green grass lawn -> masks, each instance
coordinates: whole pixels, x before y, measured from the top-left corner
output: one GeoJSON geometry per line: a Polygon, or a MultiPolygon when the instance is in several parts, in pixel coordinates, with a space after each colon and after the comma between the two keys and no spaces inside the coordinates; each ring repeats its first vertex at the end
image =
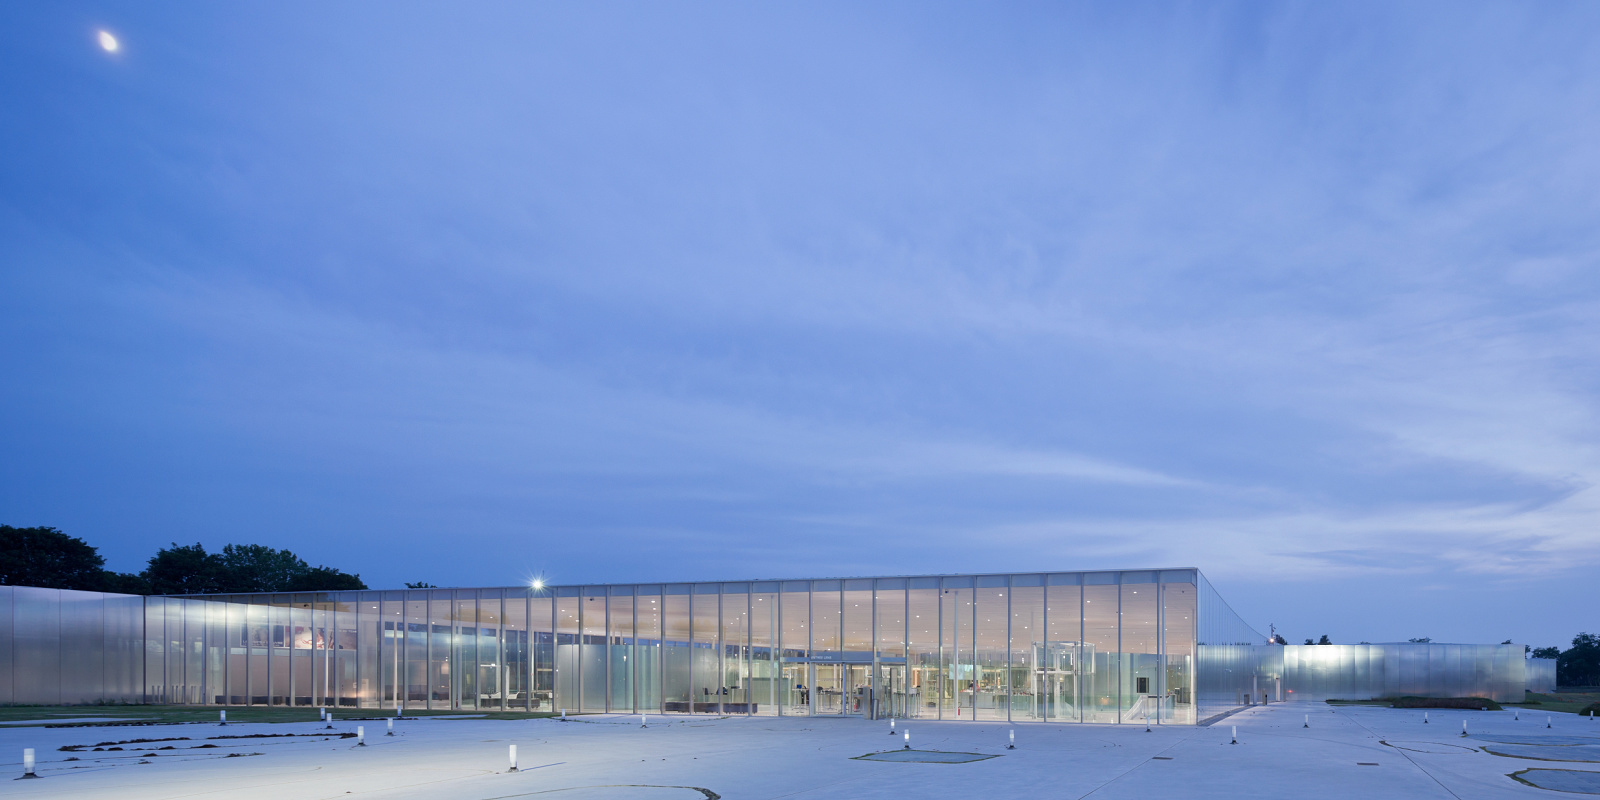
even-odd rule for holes
{"type": "Polygon", "coordinates": [[[1519,707],[1531,710],[1541,710],[1570,713],[1575,713],[1592,704],[1600,702],[1600,692],[1567,692],[1543,694],[1528,692],[1527,697],[1528,701],[1537,701],[1517,704],[1519,707]]]}
{"type": "MultiPolygon", "coordinates": [[[[0,706],[0,722],[40,720],[40,724],[51,724],[50,720],[62,720],[53,724],[110,726],[143,723],[163,724],[218,721],[220,707],[160,705],[81,705],[77,706],[0,706]],[[128,722],[73,723],[70,718],[114,718],[128,722]]],[[[319,718],[316,707],[227,707],[229,722],[269,723],[314,722],[319,718]]],[[[557,715],[550,712],[535,712],[405,709],[405,717],[472,715],[476,718],[515,720],[545,718],[557,715]]],[[[335,720],[382,719],[393,715],[392,709],[332,709],[335,720]]]]}

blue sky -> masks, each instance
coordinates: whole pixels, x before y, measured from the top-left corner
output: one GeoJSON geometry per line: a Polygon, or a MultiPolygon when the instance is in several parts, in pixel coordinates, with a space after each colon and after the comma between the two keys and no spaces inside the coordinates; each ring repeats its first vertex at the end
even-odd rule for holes
{"type": "Polygon", "coordinates": [[[57,526],[99,545],[115,569],[133,570],[165,543],[265,542],[355,572],[372,584],[512,585],[538,572],[563,583],[1198,565],[1249,621],[1300,638],[1560,642],[1594,628],[1593,577],[1600,558],[1599,343],[1600,339],[1600,6],[1582,3],[806,4],[49,4],[0,7],[0,522],[57,526]],[[101,28],[121,39],[115,55],[96,47],[101,28]]]}

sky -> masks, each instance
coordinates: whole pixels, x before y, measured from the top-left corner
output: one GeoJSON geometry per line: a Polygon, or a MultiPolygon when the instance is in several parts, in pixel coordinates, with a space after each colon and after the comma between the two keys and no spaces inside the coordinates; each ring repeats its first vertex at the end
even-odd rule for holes
{"type": "Polygon", "coordinates": [[[1600,557],[1600,4],[1442,3],[208,3],[9,3],[0,15],[0,523],[54,526],[98,546],[113,570],[137,571],[160,546],[260,542],[354,573],[374,587],[709,580],[1198,566],[1254,628],[1342,642],[1407,640],[1556,644],[1600,627],[1593,583],[1600,557]]]}

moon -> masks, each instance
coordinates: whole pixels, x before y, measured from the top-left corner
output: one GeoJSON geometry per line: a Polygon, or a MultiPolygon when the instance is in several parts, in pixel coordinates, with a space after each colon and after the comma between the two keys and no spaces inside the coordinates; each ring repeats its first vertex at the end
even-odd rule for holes
{"type": "Polygon", "coordinates": [[[118,51],[120,46],[119,42],[110,32],[102,30],[98,32],[98,41],[103,50],[109,53],[113,53],[118,51]]]}

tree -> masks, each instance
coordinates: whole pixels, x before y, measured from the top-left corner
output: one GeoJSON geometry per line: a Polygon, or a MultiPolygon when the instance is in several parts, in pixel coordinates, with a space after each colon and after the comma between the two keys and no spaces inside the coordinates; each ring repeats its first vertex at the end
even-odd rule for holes
{"type": "Polygon", "coordinates": [[[0,524],[0,584],[58,589],[99,590],[102,583],[104,561],[95,548],[78,538],[69,536],[54,527],[19,528],[0,524]]]}
{"type": "Polygon", "coordinates": [[[309,565],[290,551],[276,549],[261,545],[229,545],[223,547],[220,559],[231,592],[275,592],[288,591],[292,582],[309,571],[309,565]]]}
{"type": "Polygon", "coordinates": [[[1407,640],[1411,643],[1431,643],[1431,637],[1418,637],[1407,640]]]}
{"type": "Polygon", "coordinates": [[[1313,645],[1317,643],[1310,638],[1306,638],[1304,641],[1304,645],[1313,645]]]}
{"type": "Polygon", "coordinates": [[[1560,656],[1560,651],[1559,647],[1553,646],[1532,649],[1529,653],[1532,658],[1551,659],[1556,659],[1560,656]]]}
{"type": "Polygon", "coordinates": [[[335,569],[323,566],[317,566],[292,579],[285,589],[287,591],[320,591],[363,590],[369,588],[360,580],[359,575],[351,575],[335,569]]]}
{"type": "Polygon", "coordinates": [[[1274,644],[1285,645],[1287,644],[1286,640],[1280,635],[1274,634],[1270,643],[1274,644]]]}
{"type": "Polygon", "coordinates": [[[230,592],[227,571],[218,556],[207,552],[201,543],[188,546],[180,546],[173,542],[170,548],[163,548],[150,558],[146,568],[140,576],[147,584],[151,593],[160,595],[211,594],[230,592]]]}
{"type": "Polygon", "coordinates": [[[1324,633],[1316,644],[1321,645],[1331,645],[1332,643],[1328,636],[1324,633]]]}
{"type": "Polygon", "coordinates": [[[1574,637],[1571,648],[1560,653],[1557,659],[1557,683],[1561,686],[1591,686],[1600,684],[1600,635],[1583,632],[1574,637]]]}
{"type": "Polygon", "coordinates": [[[434,585],[426,582],[418,582],[414,583],[410,582],[406,582],[405,585],[408,589],[416,589],[439,588],[434,585]]]}

